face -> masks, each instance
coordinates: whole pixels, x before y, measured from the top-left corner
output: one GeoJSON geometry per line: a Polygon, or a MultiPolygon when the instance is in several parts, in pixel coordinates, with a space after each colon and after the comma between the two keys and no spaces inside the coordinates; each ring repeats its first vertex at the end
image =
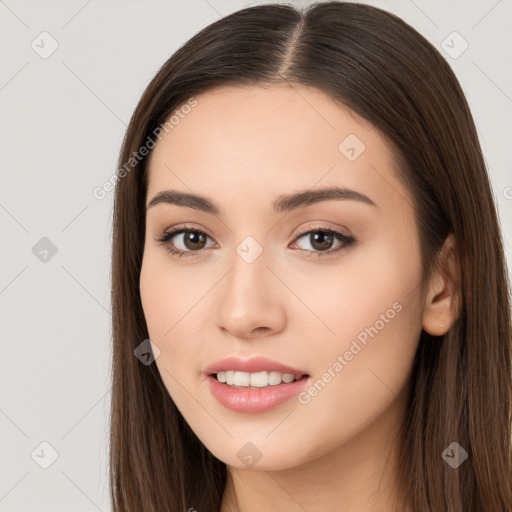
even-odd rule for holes
{"type": "Polygon", "coordinates": [[[197,102],[157,143],[149,163],[145,248],[140,278],[140,293],[150,337],[161,353],[155,361],[169,394],[196,435],[215,456],[232,467],[248,467],[248,457],[259,458],[258,468],[269,470],[292,468],[338,449],[379,423],[404,395],[421,331],[420,249],[411,201],[397,174],[392,151],[377,129],[320,91],[305,87],[272,86],[239,88],[221,87],[196,97],[197,102]],[[212,204],[200,209],[201,202],[170,195],[151,201],[164,190],[204,197],[212,204]],[[266,364],[244,365],[258,356],[269,359],[266,364]],[[300,379],[293,382],[281,382],[288,371],[300,379]],[[216,366],[211,365],[229,356],[239,359],[216,366]],[[323,195],[314,195],[323,189],[339,189],[323,195]],[[218,382],[232,376],[234,385],[218,382]]]}

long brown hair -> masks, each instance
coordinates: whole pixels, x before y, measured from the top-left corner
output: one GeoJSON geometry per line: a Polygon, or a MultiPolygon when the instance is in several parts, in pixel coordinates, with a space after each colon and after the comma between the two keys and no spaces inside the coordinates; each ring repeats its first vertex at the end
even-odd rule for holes
{"type": "Polygon", "coordinates": [[[169,396],[155,364],[143,365],[134,355],[134,349],[149,337],[140,299],[139,280],[144,244],[148,157],[130,160],[155,134],[181,104],[213,87],[223,85],[301,84],[315,87],[347,106],[375,125],[395,149],[401,177],[413,200],[421,246],[424,280],[435,270],[440,250],[449,233],[453,234],[457,256],[457,288],[460,299],[460,314],[446,336],[434,337],[422,332],[413,368],[406,416],[401,433],[399,491],[418,511],[491,512],[512,510],[511,462],[512,346],[509,285],[500,230],[490,185],[472,115],[460,86],[449,65],[426,39],[397,16],[367,5],[344,2],[322,2],[300,9],[287,4],[269,4],[242,9],[206,27],[179,49],[160,69],[142,96],[131,119],[120,154],[114,205],[112,271],[113,345],[110,457],[110,489],[114,512],[219,511],[226,480],[226,465],[212,455],[194,434],[169,396]],[[442,451],[455,440],[468,452],[468,459],[455,470],[441,458],[442,451]]]}

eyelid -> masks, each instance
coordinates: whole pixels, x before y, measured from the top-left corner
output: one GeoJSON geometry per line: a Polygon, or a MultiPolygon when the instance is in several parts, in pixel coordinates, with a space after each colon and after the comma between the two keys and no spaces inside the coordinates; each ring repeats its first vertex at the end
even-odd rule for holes
{"type": "MultiPolygon", "coordinates": [[[[316,223],[308,225],[296,231],[293,237],[292,244],[305,235],[314,232],[320,232],[320,231],[333,233],[337,239],[343,239],[344,245],[337,249],[330,249],[326,251],[313,251],[299,248],[298,250],[310,253],[313,258],[333,255],[357,243],[357,239],[349,233],[345,233],[342,231],[349,231],[343,226],[333,227],[329,226],[324,223],[320,224],[321,221],[316,221],[316,223]]],[[[164,246],[166,250],[174,256],[198,257],[206,249],[192,250],[184,250],[171,247],[169,243],[172,238],[187,231],[198,232],[205,235],[209,238],[216,244],[214,237],[210,235],[206,229],[197,227],[190,224],[178,224],[170,228],[166,228],[161,236],[155,238],[155,241],[164,246]]]]}
{"type": "MultiPolygon", "coordinates": [[[[292,241],[299,237],[312,231],[335,231],[344,230],[344,232],[340,233],[347,237],[351,236],[349,230],[343,226],[332,227],[325,224],[320,224],[321,221],[315,221],[319,224],[310,224],[301,228],[294,232],[292,241]]],[[[213,240],[215,239],[204,227],[197,227],[190,224],[178,224],[164,229],[162,235],[155,239],[158,240],[168,234],[176,235],[184,230],[191,231],[197,231],[203,233],[213,240]]]]}
{"type": "Polygon", "coordinates": [[[337,241],[342,244],[338,247],[329,249],[325,251],[317,251],[306,249],[298,248],[298,250],[309,254],[308,258],[325,258],[334,257],[356,245],[359,241],[349,233],[344,233],[348,229],[340,227],[334,228],[324,224],[318,225],[310,225],[300,229],[295,234],[292,244],[297,245],[299,240],[312,233],[321,232],[330,234],[337,241]]]}
{"type": "Polygon", "coordinates": [[[213,236],[209,232],[209,231],[201,226],[197,226],[190,224],[184,223],[180,223],[166,228],[162,230],[161,235],[155,238],[155,240],[159,240],[167,235],[177,235],[186,231],[200,232],[208,236],[210,239],[215,240],[213,236]]]}
{"type": "Polygon", "coordinates": [[[351,235],[348,229],[342,226],[338,226],[334,227],[330,226],[326,223],[321,223],[321,221],[315,221],[319,224],[310,224],[300,229],[295,232],[294,239],[304,234],[308,233],[312,231],[328,231],[341,232],[341,234],[349,238],[351,235]]]}
{"type": "MultiPolygon", "coordinates": [[[[178,224],[164,229],[161,234],[153,239],[161,245],[167,245],[171,239],[183,233],[188,231],[193,232],[198,232],[205,235],[215,243],[217,243],[214,238],[214,237],[210,235],[208,231],[202,227],[197,227],[190,224],[178,224]]],[[[202,252],[202,250],[198,251],[184,251],[192,254],[198,252],[202,252]]]]}

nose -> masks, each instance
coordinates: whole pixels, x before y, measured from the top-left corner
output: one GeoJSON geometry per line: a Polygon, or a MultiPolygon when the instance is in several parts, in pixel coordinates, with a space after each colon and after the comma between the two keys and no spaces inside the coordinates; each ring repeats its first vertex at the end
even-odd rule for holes
{"type": "Polygon", "coordinates": [[[284,287],[275,274],[268,266],[265,250],[255,261],[249,263],[236,254],[233,260],[233,266],[219,285],[216,292],[215,303],[216,321],[219,328],[234,337],[247,340],[270,336],[283,330],[286,324],[285,297],[286,297],[284,287]]]}

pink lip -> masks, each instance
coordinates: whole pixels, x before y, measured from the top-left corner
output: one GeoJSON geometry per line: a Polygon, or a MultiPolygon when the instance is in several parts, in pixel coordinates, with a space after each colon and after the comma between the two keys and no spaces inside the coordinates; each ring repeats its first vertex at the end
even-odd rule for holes
{"type": "Polygon", "coordinates": [[[245,361],[236,357],[231,357],[225,358],[216,362],[204,370],[204,374],[208,376],[212,375],[221,371],[241,371],[250,373],[254,373],[262,371],[277,371],[282,373],[299,374],[306,374],[307,372],[303,370],[290,367],[281,363],[274,361],[262,356],[258,356],[245,361]]]}
{"type": "Polygon", "coordinates": [[[309,375],[303,370],[294,368],[260,356],[244,361],[235,357],[224,358],[205,369],[204,373],[207,377],[210,391],[220,404],[227,408],[237,412],[246,413],[259,413],[267,411],[285,402],[299,393],[309,379],[309,375]],[[220,371],[228,371],[230,370],[254,373],[261,371],[278,371],[282,373],[299,374],[304,374],[304,377],[291,383],[282,383],[278,385],[261,388],[234,388],[218,381],[214,374],[220,371]]]}

